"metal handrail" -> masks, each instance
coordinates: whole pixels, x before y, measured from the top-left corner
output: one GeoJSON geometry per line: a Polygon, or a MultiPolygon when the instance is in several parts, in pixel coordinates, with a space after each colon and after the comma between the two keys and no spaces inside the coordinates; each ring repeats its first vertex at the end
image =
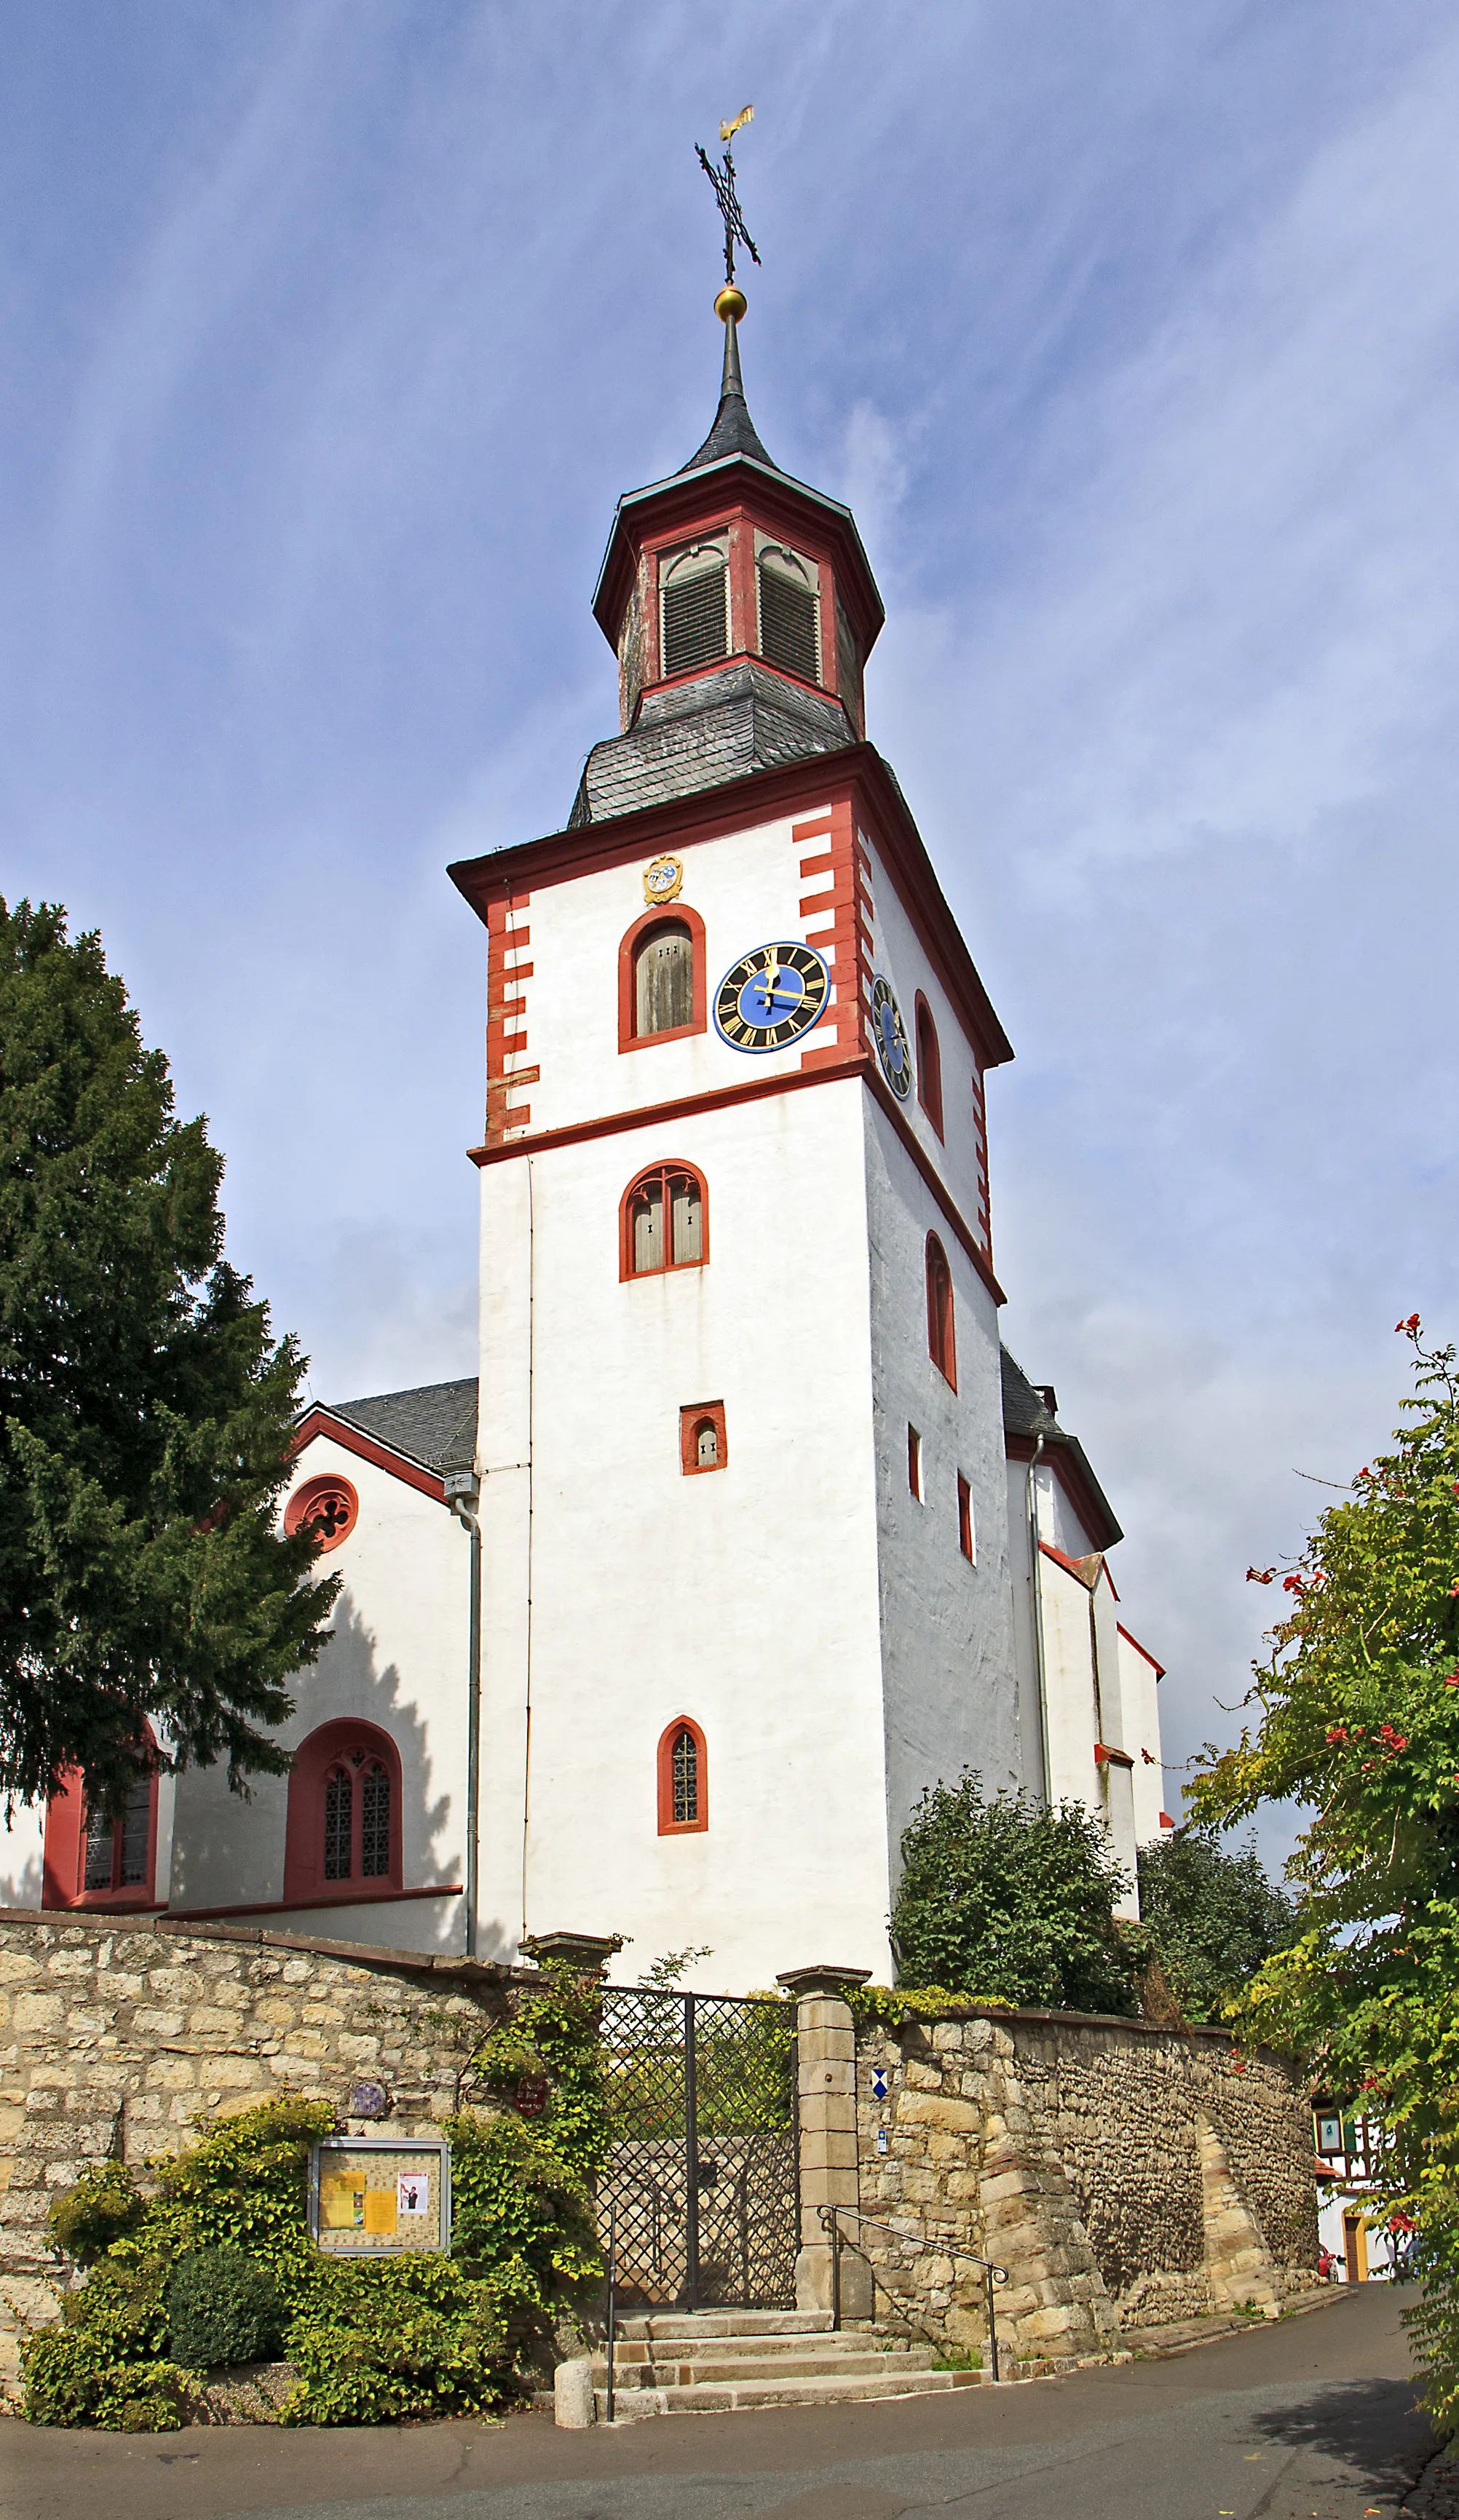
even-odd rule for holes
{"type": "Polygon", "coordinates": [[[616,2200],[610,2203],[608,2256],[608,2307],[606,2352],[607,2378],[606,2420],[611,2424],[615,2419],[615,2359],[616,2292],[616,2200]]]}
{"type": "MultiPolygon", "coordinates": [[[[838,2219],[844,2213],[859,2225],[882,2229],[903,2243],[913,2236],[897,2227],[845,2205],[822,2205],[817,2209],[822,2228],[830,2233],[832,2257],[833,2328],[841,2330],[841,2254],[843,2245],[838,2219]]],[[[984,2270],[991,2374],[994,2383],[999,2379],[998,2350],[994,2305],[994,2286],[1010,2281],[1009,2269],[960,2249],[956,2253],[984,2270]]]]}

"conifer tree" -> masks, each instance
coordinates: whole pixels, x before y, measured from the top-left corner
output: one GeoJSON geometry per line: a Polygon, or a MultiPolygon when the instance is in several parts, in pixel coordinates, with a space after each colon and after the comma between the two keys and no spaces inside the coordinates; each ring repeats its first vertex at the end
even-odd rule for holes
{"type": "Polygon", "coordinates": [[[150,1720],[164,1768],[227,1760],[230,1783],[289,1765],[270,1730],[292,1713],[288,1675],[316,1658],[339,1583],[310,1580],[316,1541],[277,1530],[303,1361],[292,1336],[273,1344],[267,1308],[223,1256],[222,1165],[202,1118],[179,1123],[165,1057],[143,1047],[137,1017],[94,932],[70,942],[60,907],[0,902],[0,1790],[11,1802],[36,1800],[76,1765],[98,1809],[116,1810],[147,1762],[144,1726],[150,1720]]]}

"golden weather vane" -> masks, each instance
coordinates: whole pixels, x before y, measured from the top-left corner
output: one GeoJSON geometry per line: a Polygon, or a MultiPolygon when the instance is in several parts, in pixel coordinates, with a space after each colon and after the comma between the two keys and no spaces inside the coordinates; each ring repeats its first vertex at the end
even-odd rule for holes
{"type": "Polygon", "coordinates": [[[753,118],[753,105],[748,105],[734,120],[720,123],[720,136],[724,149],[721,166],[715,166],[702,145],[697,144],[697,155],[713,188],[724,222],[726,286],[729,290],[735,287],[734,252],[737,239],[746,248],[756,266],[761,262],[756,248],[746,226],[736,193],[732,147],[735,135],[753,118]]]}

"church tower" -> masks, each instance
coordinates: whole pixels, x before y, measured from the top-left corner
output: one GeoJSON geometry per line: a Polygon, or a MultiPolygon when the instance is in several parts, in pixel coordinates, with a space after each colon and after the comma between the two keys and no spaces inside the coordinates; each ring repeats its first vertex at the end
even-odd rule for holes
{"type": "Polygon", "coordinates": [[[744,1989],[808,1950],[889,1969],[888,1915],[901,1828],[924,1786],[977,1766],[990,1788],[1042,1776],[1038,1705],[1019,1680],[982,1080],[1012,1054],[894,778],[865,734],[863,668],[885,613],[851,513],[773,463],[748,412],[737,338],[745,298],[723,291],[724,379],[712,429],[679,472],[619,501],[593,604],[618,663],[620,730],[590,752],[565,831],[451,868],[487,932],[488,997],[478,1444],[482,1604],[478,1951],[484,1957],[565,1924],[630,1935],[629,1970],[692,1943],[713,1951],[700,1980],[744,1989]]]}

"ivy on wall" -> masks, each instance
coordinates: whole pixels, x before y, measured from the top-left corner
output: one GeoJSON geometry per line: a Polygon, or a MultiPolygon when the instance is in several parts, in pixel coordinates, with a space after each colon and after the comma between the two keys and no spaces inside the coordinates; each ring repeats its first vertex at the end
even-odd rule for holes
{"type": "Polygon", "coordinates": [[[566,2293],[600,2274],[590,2194],[608,2146],[596,1985],[549,1963],[535,1985],[509,1990],[485,2032],[472,2022],[462,2082],[498,2104],[457,2109],[444,2128],[452,2147],[453,2250],[373,2260],[330,2260],[315,2248],[306,2222],[310,2147],[337,2127],[333,2105],[285,2094],[210,2129],[179,2155],[147,2163],[141,2179],[115,2161],[94,2167],[52,2207],[48,2230],[59,2252],[86,2270],[84,2283],[65,2296],[60,2323],[31,2336],[23,2349],[24,2411],[31,2422],[133,2431],[173,2430],[186,2421],[204,2374],[186,2356],[200,2329],[182,2325],[175,2307],[189,2289],[178,2273],[205,2251],[213,2258],[214,2288],[256,2303],[259,2272],[271,2278],[280,2305],[283,2355],[298,2375],[280,2416],[292,2424],[357,2424],[489,2411],[520,2388],[522,2370],[566,2293]],[[529,2090],[533,2115],[515,2114],[499,2102],[529,2090]]]}

